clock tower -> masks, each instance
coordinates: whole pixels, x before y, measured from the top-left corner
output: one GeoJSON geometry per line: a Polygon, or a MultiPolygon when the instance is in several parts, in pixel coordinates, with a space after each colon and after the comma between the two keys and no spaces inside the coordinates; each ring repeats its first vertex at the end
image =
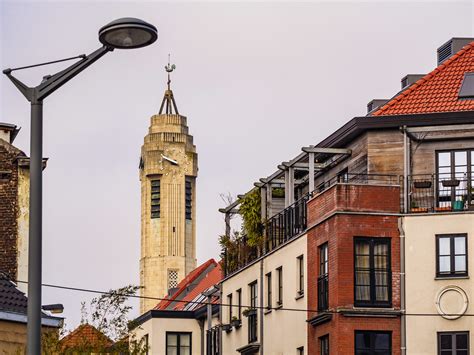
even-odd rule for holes
{"type": "MultiPolygon", "coordinates": [[[[198,170],[196,149],[187,125],[187,118],[179,114],[170,84],[170,74],[176,66],[168,64],[165,68],[168,73],[168,85],[158,114],[152,116],[149,129],[141,149],[140,165],[141,197],[141,242],[140,275],[141,296],[160,298],[165,296],[192,270],[196,267],[196,179],[198,170]]],[[[157,305],[157,300],[141,298],[139,310],[143,313],[157,305]]]]}

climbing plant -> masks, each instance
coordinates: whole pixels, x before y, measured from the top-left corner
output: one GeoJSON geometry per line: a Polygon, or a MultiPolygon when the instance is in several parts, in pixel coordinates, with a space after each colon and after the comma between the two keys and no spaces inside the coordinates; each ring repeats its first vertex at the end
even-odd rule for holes
{"type": "Polygon", "coordinates": [[[242,197],[239,209],[239,212],[242,218],[243,222],[242,226],[243,232],[247,237],[247,245],[254,247],[262,247],[264,239],[263,234],[263,225],[261,219],[261,200],[260,189],[256,188],[247,194],[243,197],[242,197]]]}

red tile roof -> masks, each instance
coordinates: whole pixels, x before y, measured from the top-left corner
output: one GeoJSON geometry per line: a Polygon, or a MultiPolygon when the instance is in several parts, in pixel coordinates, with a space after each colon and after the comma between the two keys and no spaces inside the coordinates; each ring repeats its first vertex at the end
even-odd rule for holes
{"type": "Polygon", "coordinates": [[[220,265],[213,259],[209,260],[192,271],[178,284],[176,292],[170,297],[166,297],[166,299],[159,302],[157,306],[153,309],[158,310],[172,309],[170,310],[182,310],[186,304],[185,302],[175,302],[179,300],[187,301],[191,300],[201,292],[219,282],[222,276],[220,265]],[[198,283],[194,282],[200,277],[207,271],[207,274],[198,283]],[[187,297],[192,294],[195,296],[191,298],[187,297]],[[172,305],[174,301],[177,305],[172,305]],[[203,287],[208,284],[210,286],[203,287]],[[194,290],[196,290],[201,290],[198,292],[194,290]],[[173,308],[170,308],[171,304],[173,308]]]}
{"type": "Polygon", "coordinates": [[[393,98],[387,103],[373,113],[374,116],[387,115],[414,114],[443,112],[466,111],[474,110],[474,100],[458,100],[458,94],[465,72],[474,72],[474,42],[471,42],[427,75],[417,81],[408,88],[393,98]]]}
{"type": "Polygon", "coordinates": [[[179,302],[173,309],[176,310],[183,310],[188,303],[186,303],[195,299],[198,295],[211,287],[219,283],[222,278],[222,271],[220,263],[218,263],[215,268],[210,271],[182,300],[187,302],[179,302]]]}
{"type": "Polygon", "coordinates": [[[113,341],[92,325],[86,323],[79,326],[74,330],[59,341],[64,352],[67,349],[71,349],[84,347],[101,349],[109,347],[113,345],[113,341]]]}

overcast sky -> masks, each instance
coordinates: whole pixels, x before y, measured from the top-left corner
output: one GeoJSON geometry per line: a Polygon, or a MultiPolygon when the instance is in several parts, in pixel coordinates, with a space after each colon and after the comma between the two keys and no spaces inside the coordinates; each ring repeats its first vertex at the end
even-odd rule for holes
{"type": "MultiPolygon", "coordinates": [[[[153,46],[137,50],[110,53],[44,101],[44,153],[49,159],[44,175],[44,256],[43,281],[47,283],[105,290],[139,282],[140,208],[140,185],[138,171],[140,149],[152,115],[158,112],[166,83],[164,67],[169,52],[177,68],[172,77],[172,85],[180,113],[185,114],[199,154],[199,176],[197,182],[197,263],[219,255],[217,239],[225,227],[218,208],[223,206],[219,193],[241,194],[249,190],[253,182],[274,172],[278,164],[297,155],[301,147],[317,143],[353,117],[366,114],[366,105],[372,98],[390,98],[400,89],[400,78],[409,73],[426,73],[436,67],[436,48],[452,37],[474,37],[472,2],[406,2],[267,2],[257,3],[201,2],[36,2],[2,1],[0,7],[1,68],[22,66],[91,52],[99,47],[97,32],[101,26],[119,17],[138,17],[155,24],[159,31],[159,39],[153,46]]],[[[6,78],[2,77],[0,83],[0,120],[23,127],[14,144],[29,153],[29,104],[6,78]]],[[[80,301],[91,299],[89,294],[44,289],[44,303],[63,302],[69,329],[80,321],[80,301]]],[[[32,86],[39,83],[43,75],[52,74],[65,66],[57,65],[18,72],[17,76],[32,86]]]]}

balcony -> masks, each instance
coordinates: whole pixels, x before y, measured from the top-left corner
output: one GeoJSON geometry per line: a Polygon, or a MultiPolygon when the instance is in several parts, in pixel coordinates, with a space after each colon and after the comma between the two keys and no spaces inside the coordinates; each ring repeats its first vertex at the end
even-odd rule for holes
{"type": "Polygon", "coordinates": [[[474,210],[474,181],[471,181],[464,175],[456,177],[451,174],[423,174],[419,175],[409,175],[408,180],[409,191],[408,198],[408,209],[407,213],[453,212],[474,210]]]}

